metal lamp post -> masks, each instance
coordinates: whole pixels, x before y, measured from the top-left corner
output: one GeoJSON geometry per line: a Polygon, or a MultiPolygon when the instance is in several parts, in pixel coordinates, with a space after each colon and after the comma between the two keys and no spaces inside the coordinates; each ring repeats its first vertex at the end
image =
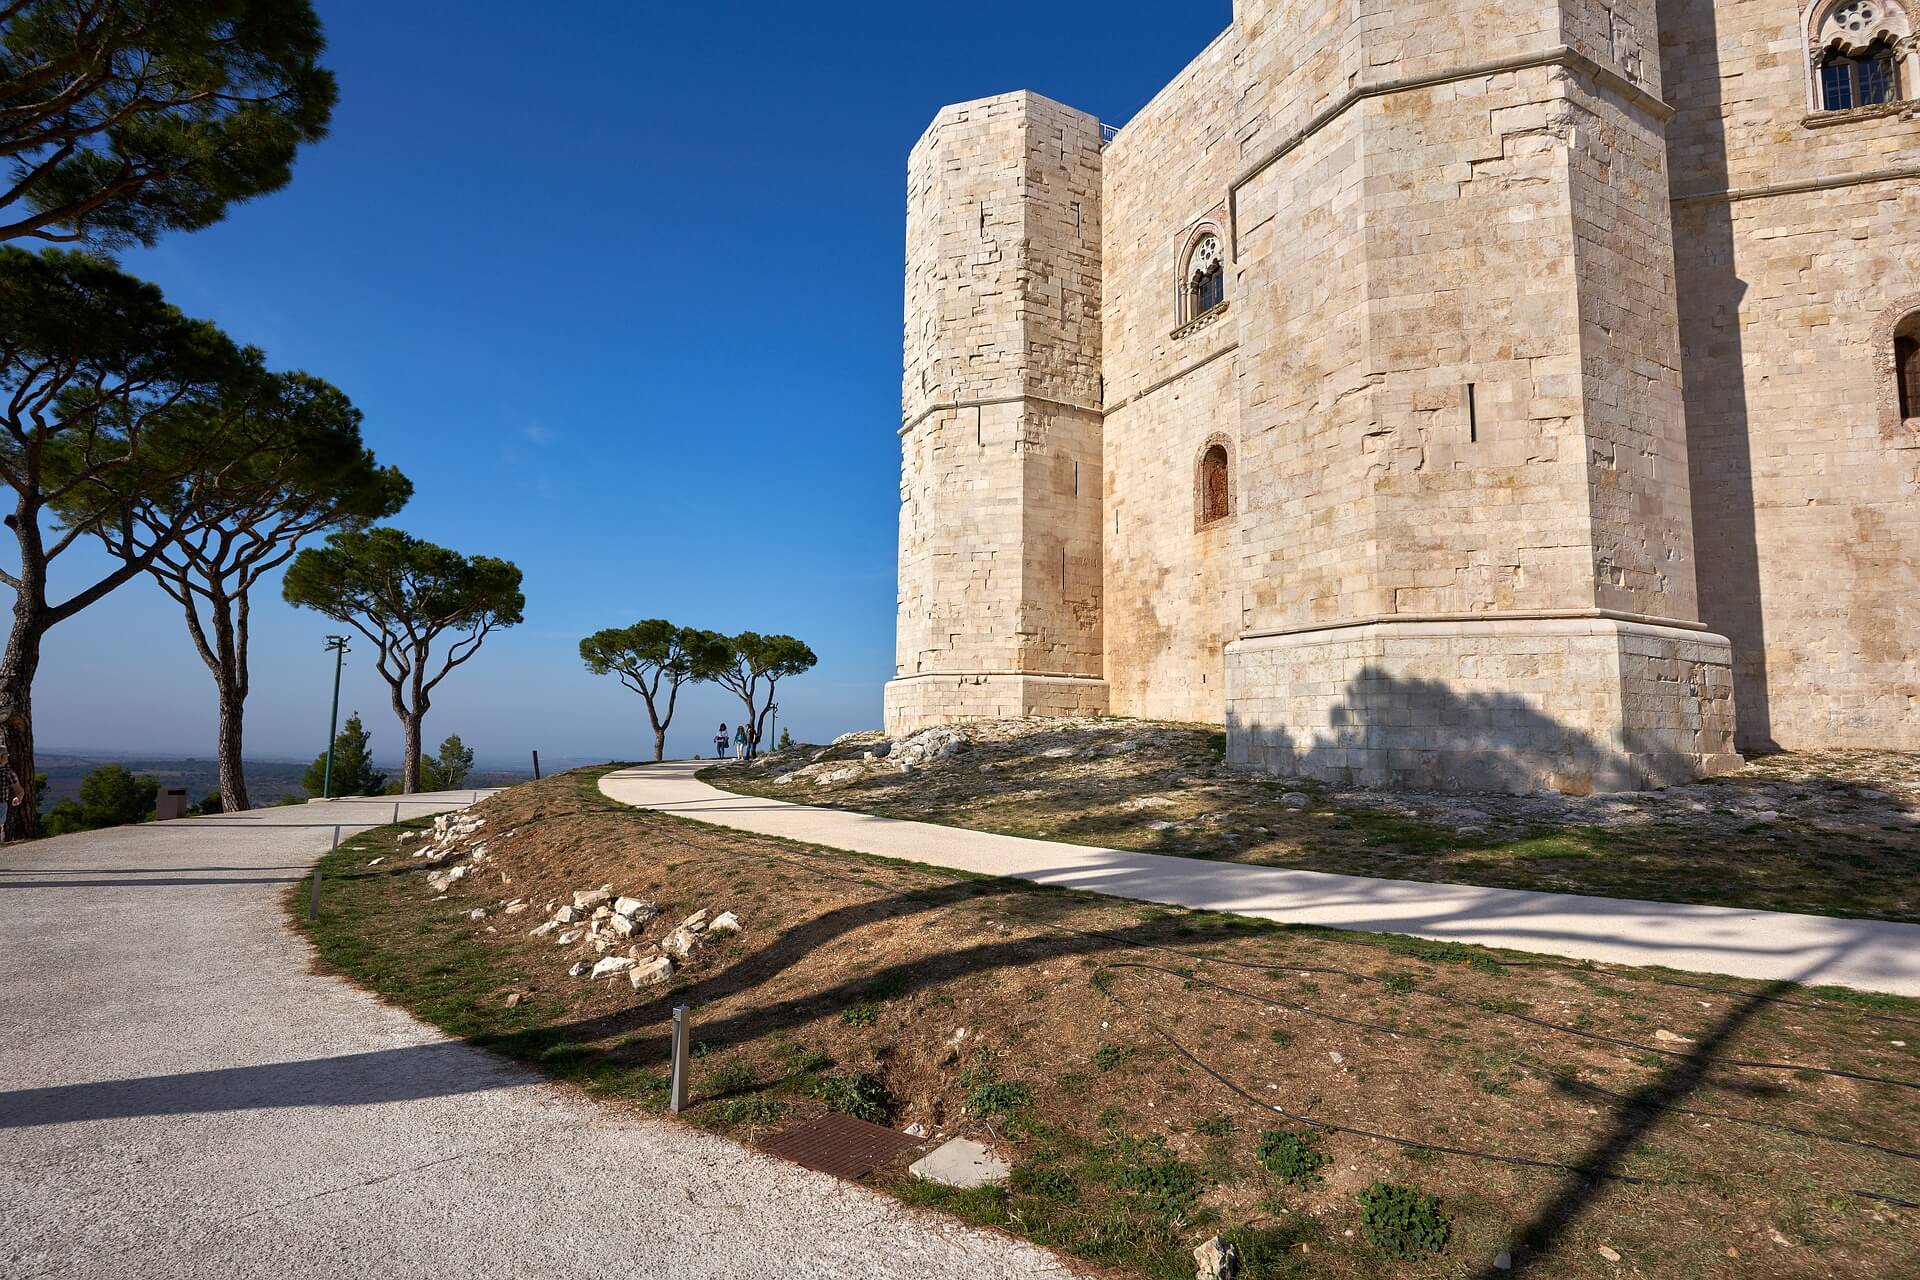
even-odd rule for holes
{"type": "Polygon", "coordinates": [[[778,703],[769,703],[770,721],[768,750],[775,750],[777,746],[778,709],[778,703]]]}
{"type": "Polygon", "coordinates": [[[336,668],[325,761],[323,784],[323,799],[331,799],[331,783],[337,727],[337,718],[341,672],[344,656],[349,651],[348,638],[342,635],[328,635],[326,639],[325,650],[336,653],[336,668]]]}

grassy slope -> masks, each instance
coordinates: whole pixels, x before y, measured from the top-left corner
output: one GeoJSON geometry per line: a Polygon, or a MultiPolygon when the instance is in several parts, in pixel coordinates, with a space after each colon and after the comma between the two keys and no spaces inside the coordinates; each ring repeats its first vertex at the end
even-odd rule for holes
{"type": "Polygon", "coordinates": [[[1920,1164],[1848,1144],[1674,1111],[1682,1105],[1911,1149],[1920,1148],[1920,1091],[1808,1072],[1715,1067],[1705,1054],[1834,1066],[1890,1078],[1915,1076],[1920,1007],[1893,998],[1783,1005],[1760,997],[1800,994],[1745,983],[1685,988],[1646,971],[1610,971],[1390,938],[1327,934],[996,881],[725,832],[608,804],[588,770],[517,789],[483,805],[492,862],[435,901],[391,828],[358,837],[327,862],[322,918],[306,923],[302,888],[289,893],[290,916],[312,936],[322,962],[445,1029],[630,1107],[664,1106],[666,1017],[673,1004],[693,1005],[700,1051],[691,1121],[746,1139],[832,1107],[986,1139],[1018,1163],[1012,1187],[954,1194],[883,1171],[876,1186],[1136,1275],[1191,1276],[1190,1248],[1216,1229],[1234,1234],[1254,1262],[1245,1276],[1444,1276],[1476,1274],[1504,1247],[1557,1279],[1619,1275],[1603,1244],[1644,1275],[1893,1276],[1909,1261],[1914,1215],[1857,1191],[1920,1201],[1920,1164]],[[699,954],[667,990],[565,978],[575,952],[526,933],[567,890],[604,883],[662,904],[664,925],[699,907],[736,909],[746,932],[699,954]],[[1438,1194],[1450,1228],[1445,1251],[1422,1262],[1390,1261],[1368,1244],[1357,1196],[1376,1181],[1438,1194]],[[1445,1152],[1439,1147],[1577,1166],[1601,1178],[1445,1152]],[[535,900],[520,916],[499,912],[509,895],[535,900]],[[1407,1138],[1413,1147],[1319,1125],[1407,1138]]]}
{"type": "MultiPolygon", "coordinates": [[[[1647,808],[1651,821],[1609,825],[1580,820],[1593,804],[1556,813],[1524,800],[1466,795],[1448,800],[1471,812],[1470,827],[1404,812],[1394,797],[1230,774],[1221,768],[1223,736],[1206,728],[1105,720],[1069,729],[1039,729],[1010,741],[980,740],[959,756],[907,775],[883,770],[836,785],[778,784],[776,779],[813,758],[807,747],[748,767],[717,766],[699,775],[714,785],[752,795],[1011,834],[1159,853],[1367,876],[1920,922],[1920,823],[1890,821],[1887,804],[1860,801],[1860,788],[1886,785],[1886,776],[1920,785],[1920,760],[1883,753],[1834,753],[1817,758],[1779,756],[1647,808]],[[1784,807],[1784,819],[1762,823],[1744,818],[1757,805],[1784,807]],[[1134,738],[1139,748],[1117,758],[1097,754],[1134,738]],[[1288,792],[1304,792],[1312,803],[1299,810],[1282,801],[1288,792]],[[1068,747],[1096,753],[1093,759],[1044,755],[1068,747]]],[[[856,761],[866,741],[830,750],[826,759],[856,761]]]]}

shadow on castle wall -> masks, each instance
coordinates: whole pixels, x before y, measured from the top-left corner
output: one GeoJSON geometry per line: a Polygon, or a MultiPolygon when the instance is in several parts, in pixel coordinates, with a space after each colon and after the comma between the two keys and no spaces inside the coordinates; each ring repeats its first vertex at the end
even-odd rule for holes
{"type": "Polygon", "coordinates": [[[1460,690],[1443,681],[1403,678],[1370,665],[1349,681],[1327,714],[1333,731],[1305,738],[1230,705],[1228,717],[1228,761],[1280,777],[1299,776],[1341,786],[1521,794],[1550,789],[1574,795],[1644,789],[1693,781],[1700,772],[1699,760],[1732,750],[1698,727],[1668,736],[1629,731],[1616,743],[1603,742],[1585,730],[1562,723],[1517,694],[1495,691],[1460,690]]]}

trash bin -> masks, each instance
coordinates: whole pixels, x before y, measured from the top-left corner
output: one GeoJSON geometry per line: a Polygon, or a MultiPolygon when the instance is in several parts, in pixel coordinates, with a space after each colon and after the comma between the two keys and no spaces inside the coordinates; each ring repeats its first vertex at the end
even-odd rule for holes
{"type": "Polygon", "coordinates": [[[188,810],[187,789],[183,787],[166,787],[159,791],[156,798],[155,819],[160,820],[176,819],[185,816],[188,810]]]}

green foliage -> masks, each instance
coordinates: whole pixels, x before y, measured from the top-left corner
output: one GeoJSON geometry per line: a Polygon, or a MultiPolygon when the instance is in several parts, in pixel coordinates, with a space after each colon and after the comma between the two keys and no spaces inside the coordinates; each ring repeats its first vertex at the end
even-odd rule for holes
{"type": "Polygon", "coordinates": [[[1135,1046],[1102,1043],[1090,1057],[1094,1066],[1103,1072],[1111,1071],[1131,1058],[1135,1051],[1135,1046]]]}
{"type": "Polygon", "coordinates": [[[714,1107],[714,1115],[727,1125],[762,1125],[774,1123],[784,1114],[786,1108],[784,1103],[761,1094],[732,1098],[718,1102],[714,1107]]]}
{"type": "MultiPolygon", "coordinates": [[[[399,716],[411,728],[410,747],[417,753],[417,725],[428,709],[428,696],[451,670],[469,660],[492,631],[520,624],[525,603],[520,569],[510,562],[485,555],[467,556],[390,527],[348,528],[333,531],[323,547],[303,549],[289,565],[282,584],[284,599],[354,627],[377,645],[380,656],[376,668],[390,686],[399,716]],[[444,637],[448,644],[434,671],[434,645],[444,637]]],[[[415,757],[404,762],[407,790],[417,790],[421,763],[415,757]]]]}
{"type": "Polygon", "coordinates": [[[1010,1186],[1016,1192],[1058,1202],[1071,1202],[1077,1198],[1077,1189],[1071,1176],[1061,1169],[1039,1165],[1029,1162],[1015,1167],[1010,1174],[1010,1186]]]}
{"type": "MultiPolygon", "coordinates": [[[[740,698],[746,707],[746,724],[757,739],[779,680],[806,672],[817,664],[817,656],[805,643],[787,635],[764,635],[748,631],[730,637],[708,636],[723,646],[724,657],[714,665],[708,677],[740,698]]],[[[749,744],[749,755],[755,754],[755,744],[749,744]]]]}
{"type": "Polygon", "coordinates": [[[830,1109],[876,1124],[886,1124],[889,1114],[889,1100],[884,1084],[878,1077],[862,1072],[842,1072],[818,1077],[814,1084],[814,1092],[830,1109]]]}
{"type": "Polygon", "coordinates": [[[1317,1136],[1310,1133],[1302,1134],[1281,1130],[1262,1131],[1256,1150],[1256,1160],[1282,1182],[1297,1185],[1304,1185],[1319,1179],[1318,1170],[1329,1163],[1329,1159],[1319,1147],[1317,1136]]]}
{"type": "Polygon", "coordinates": [[[776,749],[783,751],[789,750],[795,745],[788,729],[782,727],[776,749]]]}
{"type": "Polygon", "coordinates": [[[626,627],[602,629],[579,641],[579,653],[587,669],[596,675],[616,674],[624,686],[642,696],[655,737],[655,760],[663,758],[664,736],[671,722],[679,692],[684,683],[712,679],[730,658],[725,639],[715,633],[673,624],[663,619],[647,619],[626,627]]]}
{"type": "MultiPolygon", "coordinates": [[[[356,712],[351,714],[334,740],[331,796],[370,796],[383,794],[387,784],[387,776],[373,767],[370,749],[370,735],[356,712]]],[[[302,783],[311,797],[322,797],[326,775],[327,755],[323,751],[308,768],[302,783]]]]}
{"type": "Polygon", "coordinates": [[[337,90],[332,74],[317,64],[326,43],[309,0],[125,0],[79,5],[57,0],[26,0],[9,6],[0,35],[0,98],[10,105],[0,129],[0,147],[9,157],[17,188],[3,208],[0,239],[75,237],[100,245],[151,244],[164,229],[200,229],[221,220],[230,205],[276,190],[288,182],[296,150],[325,136],[337,90]]]}
{"type": "Polygon", "coordinates": [[[861,1002],[843,1009],[840,1016],[843,1024],[854,1027],[871,1027],[877,1022],[879,1014],[878,1006],[870,1002],[861,1002]]]}
{"type": "Polygon", "coordinates": [[[1104,1154],[1106,1181],[1114,1188],[1140,1197],[1156,1216],[1171,1219],[1182,1218],[1206,1188],[1206,1179],[1197,1167],[1177,1158],[1159,1134],[1143,1138],[1121,1137],[1115,1140],[1104,1154]]]}
{"type": "Polygon", "coordinates": [[[1409,994],[1415,989],[1415,979],[1410,975],[1394,973],[1383,976],[1381,980],[1383,988],[1390,994],[1409,994]]]}
{"type": "Polygon", "coordinates": [[[223,803],[219,792],[208,792],[192,811],[202,816],[214,816],[223,813],[223,803]]]}
{"type": "Polygon", "coordinates": [[[143,822],[152,817],[159,786],[158,780],[148,776],[135,776],[122,765],[108,764],[95,769],[81,783],[77,800],[67,800],[55,805],[47,817],[45,834],[58,835],[143,822]]]}
{"type": "Polygon", "coordinates": [[[1375,1182],[1359,1194],[1364,1235],[1377,1251],[1391,1257],[1407,1260],[1417,1260],[1443,1250],[1450,1236],[1451,1220],[1441,1212],[1439,1200],[1407,1186],[1375,1182]]]}
{"type": "Polygon", "coordinates": [[[721,1063],[705,1073],[703,1083],[706,1096],[717,1097],[740,1092],[755,1084],[755,1073],[750,1063],[737,1059],[721,1063]]]}
{"type": "Polygon", "coordinates": [[[463,786],[473,767],[474,757],[472,749],[466,748],[458,735],[449,735],[441,744],[436,755],[422,758],[422,789],[429,791],[456,790],[463,786]]]}
{"type": "Polygon", "coordinates": [[[1032,1087],[1024,1083],[1004,1081],[986,1081],[975,1085],[968,1091],[964,1104],[969,1113],[982,1118],[1005,1117],[1014,1115],[1033,1105],[1032,1087]]]}

